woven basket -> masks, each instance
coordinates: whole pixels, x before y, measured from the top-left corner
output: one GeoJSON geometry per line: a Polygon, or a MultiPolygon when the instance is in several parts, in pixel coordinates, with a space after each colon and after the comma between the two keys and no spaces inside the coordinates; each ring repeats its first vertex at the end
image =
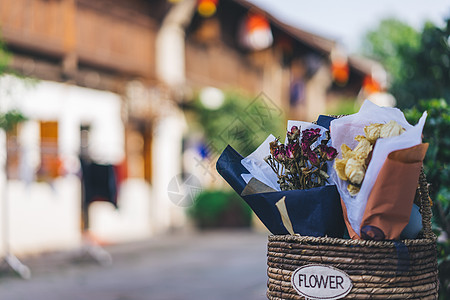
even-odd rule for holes
{"type": "Polygon", "coordinates": [[[296,292],[291,283],[291,278],[294,271],[301,266],[312,264],[328,265],[339,269],[348,274],[353,283],[353,287],[345,299],[438,299],[438,283],[436,238],[431,229],[431,200],[428,193],[428,186],[423,171],[420,176],[415,202],[419,206],[423,223],[423,230],[418,238],[398,241],[378,241],[356,240],[322,237],[314,237],[294,235],[275,235],[269,236],[268,247],[268,281],[267,298],[272,299],[305,299],[296,292]]]}

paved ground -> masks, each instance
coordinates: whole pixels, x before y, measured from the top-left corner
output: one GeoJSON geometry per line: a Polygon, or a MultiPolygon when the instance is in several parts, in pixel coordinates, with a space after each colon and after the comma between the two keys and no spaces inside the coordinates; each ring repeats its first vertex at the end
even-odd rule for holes
{"type": "Polygon", "coordinates": [[[110,246],[105,248],[114,258],[111,266],[101,266],[93,262],[73,262],[74,253],[56,253],[22,259],[31,268],[32,276],[31,280],[23,280],[11,275],[0,277],[0,300],[156,300],[225,299],[265,299],[266,279],[266,252],[267,234],[245,231],[229,232],[211,232],[200,234],[178,234],[136,243],[110,246]]]}

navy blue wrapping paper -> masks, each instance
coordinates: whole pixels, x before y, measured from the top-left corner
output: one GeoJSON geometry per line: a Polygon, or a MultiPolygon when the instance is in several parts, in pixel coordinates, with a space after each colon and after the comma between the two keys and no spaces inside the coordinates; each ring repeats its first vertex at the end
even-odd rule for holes
{"type": "MultiPolygon", "coordinates": [[[[241,196],[271,233],[279,235],[285,234],[289,234],[283,224],[279,211],[275,204],[284,196],[286,196],[285,201],[286,207],[295,233],[307,236],[317,236],[342,237],[344,233],[345,228],[339,193],[334,185],[329,185],[311,189],[273,192],[252,194],[252,195],[241,196]]],[[[241,178],[241,173],[249,173],[247,169],[241,164],[242,156],[231,147],[227,146],[218,160],[216,167],[218,172],[240,196],[246,185],[245,181],[241,178]]]]}
{"type": "Polygon", "coordinates": [[[250,172],[241,164],[242,156],[230,146],[228,145],[223,152],[217,162],[216,167],[218,172],[240,196],[247,183],[242,178],[241,174],[249,174],[250,172]]]}
{"type": "Polygon", "coordinates": [[[329,130],[330,125],[331,121],[335,119],[335,117],[328,116],[324,115],[320,115],[316,123],[321,126],[329,130]]]}

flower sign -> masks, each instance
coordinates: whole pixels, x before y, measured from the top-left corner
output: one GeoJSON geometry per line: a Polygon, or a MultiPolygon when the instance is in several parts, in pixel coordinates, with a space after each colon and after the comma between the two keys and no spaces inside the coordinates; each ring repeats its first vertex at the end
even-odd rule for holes
{"type": "Polygon", "coordinates": [[[340,299],[346,296],[351,290],[353,286],[351,278],[344,272],[336,268],[330,266],[317,264],[309,264],[311,265],[306,265],[299,268],[294,271],[291,278],[291,282],[294,288],[299,294],[307,299],[321,300],[324,299],[331,300],[340,299]]]}

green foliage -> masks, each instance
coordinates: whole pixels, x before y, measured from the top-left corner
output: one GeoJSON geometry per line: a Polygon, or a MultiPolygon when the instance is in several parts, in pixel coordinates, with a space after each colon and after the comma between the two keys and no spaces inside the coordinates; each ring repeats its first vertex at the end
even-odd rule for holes
{"type": "Polygon", "coordinates": [[[405,62],[405,58],[409,58],[420,47],[420,34],[410,26],[395,19],[390,18],[381,21],[377,29],[367,32],[363,41],[363,53],[383,63],[388,72],[396,79],[403,79],[408,77],[411,72],[408,65],[405,62]]]}
{"type": "Polygon", "coordinates": [[[273,102],[266,98],[260,97],[254,99],[246,97],[237,93],[230,92],[225,95],[224,104],[219,108],[215,110],[211,110],[204,107],[199,100],[196,100],[191,108],[194,114],[195,118],[206,138],[210,150],[218,154],[229,144],[242,155],[246,156],[255,150],[267,137],[270,133],[276,136],[284,136],[285,132],[285,123],[280,109],[274,106],[273,102]]]}
{"type": "Polygon", "coordinates": [[[356,103],[355,99],[341,99],[343,100],[339,101],[339,105],[334,107],[328,108],[327,113],[329,115],[348,115],[353,114],[358,112],[359,108],[358,104],[356,103]]]}
{"type": "MultiPolygon", "coordinates": [[[[16,110],[12,110],[5,113],[0,113],[0,128],[6,131],[12,130],[16,124],[25,120],[24,116],[20,112],[16,110]]],[[[4,43],[0,38],[0,76],[6,72],[10,59],[10,55],[7,51],[4,43]]]]}
{"type": "Polygon", "coordinates": [[[450,28],[450,18],[442,29],[428,22],[421,33],[415,33],[413,29],[404,23],[393,20],[383,20],[377,29],[368,33],[365,38],[364,47],[365,54],[379,60],[385,67],[391,75],[391,84],[390,91],[395,97],[400,108],[411,108],[422,99],[443,98],[449,101],[450,97],[450,44],[449,40],[450,28]]]}
{"type": "Polygon", "coordinates": [[[26,120],[26,118],[22,113],[17,110],[11,110],[3,114],[0,114],[0,128],[7,132],[13,129],[16,125],[17,124],[26,120]]]}
{"type": "Polygon", "coordinates": [[[0,36],[0,75],[6,72],[11,56],[9,52],[7,52],[6,47],[4,43],[1,39],[1,34],[0,36]]]}
{"type": "MultiPolygon", "coordinates": [[[[420,116],[422,111],[426,110],[428,113],[427,121],[423,131],[424,137],[424,141],[430,143],[425,162],[424,168],[429,182],[432,182],[431,190],[434,200],[439,198],[447,204],[450,199],[442,196],[448,195],[448,187],[450,187],[450,135],[448,134],[450,129],[450,107],[444,99],[432,99],[434,100],[422,101],[415,107],[405,112],[406,117],[410,122],[415,123],[420,116]]],[[[450,214],[447,219],[450,223],[450,214]]]]}
{"type": "MultiPolygon", "coordinates": [[[[437,235],[450,236],[450,134],[450,107],[446,101],[442,99],[432,99],[434,100],[421,101],[413,108],[404,112],[409,122],[415,124],[421,116],[422,112],[426,110],[428,113],[427,121],[423,130],[424,142],[429,142],[429,148],[424,163],[424,170],[427,177],[427,181],[431,184],[430,189],[430,196],[434,200],[433,211],[433,226],[437,235]]],[[[450,281],[450,241],[444,238],[438,240],[438,257],[441,286],[440,293],[442,299],[448,299],[447,297],[450,293],[449,287],[450,281]]]]}
{"type": "MultiPolygon", "coordinates": [[[[5,131],[9,131],[13,129],[17,124],[26,120],[25,116],[19,111],[14,109],[8,111],[4,113],[0,113],[0,129],[3,129],[5,131]]],[[[0,76],[6,72],[8,67],[9,62],[11,57],[10,53],[7,51],[4,43],[0,38],[0,76]]]]}
{"type": "Polygon", "coordinates": [[[431,24],[427,24],[424,29],[421,36],[421,44],[419,49],[411,58],[405,61],[405,65],[409,65],[412,71],[412,75],[408,78],[401,80],[395,80],[392,85],[391,91],[397,99],[399,104],[403,107],[410,107],[420,99],[442,98],[450,100],[450,47],[448,42],[449,34],[449,26],[443,29],[438,28],[431,24]]]}
{"type": "Polygon", "coordinates": [[[229,227],[246,227],[250,226],[252,215],[251,209],[247,205],[234,191],[210,190],[206,190],[199,194],[196,199],[193,206],[188,209],[188,215],[195,221],[196,225],[200,228],[229,227]]]}
{"type": "MultiPolygon", "coordinates": [[[[245,157],[255,150],[269,135],[282,136],[286,134],[285,127],[286,123],[280,110],[273,101],[262,94],[255,98],[250,98],[235,92],[227,92],[223,104],[218,109],[209,109],[203,106],[200,100],[196,99],[192,104],[187,107],[185,112],[191,120],[189,123],[192,131],[202,132],[206,140],[209,155],[217,158],[228,144],[245,157]]],[[[221,227],[235,227],[250,226],[252,212],[245,202],[233,191],[212,190],[202,192],[188,211],[188,214],[200,228],[221,227]]]]}
{"type": "MultiPolygon", "coordinates": [[[[418,121],[423,111],[427,110],[428,114],[427,121],[425,125],[423,133],[424,137],[424,141],[429,143],[429,147],[425,161],[424,169],[426,173],[428,181],[432,184],[431,189],[433,199],[442,198],[442,196],[449,193],[444,191],[450,187],[450,125],[450,107],[444,99],[433,99],[419,102],[417,106],[412,109],[405,111],[405,115],[410,122],[414,124],[418,121]]],[[[450,201],[450,198],[446,199],[440,199],[446,202],[450,201]]],[[[450,223],[450,214],[447,219],[450,223]]]]}
{"type": "Polygon", "coordinates": [[[429,143],[429,148],[424,163],[424,168],[430,187],[430,196],[434,200],[433,211],[433,227],[436,233],[442,237],[438,242],[439,277],[441,282],[440,299],[448,299],[450,295],[450,241],[444,237],[450,237],[450,108],[448,104],[450,100],[450,18],[444,28],[439,28],[430,23],[426,23],[421,33],[415,33],[413,29],[406,24],[393,20],[384,20],[376,30],[368,33],[365,40],[365,54],[379,60],[385,67],[391,75],[391,86],[389,91],[394,95],[400,108],[411,108],[404,111],[409,122],[415,124],[424,110],[428,110],[428,116],[424,131],[424,141],[429,143]],[[422,99],[434,99],[422,101],[422,99]]]}

